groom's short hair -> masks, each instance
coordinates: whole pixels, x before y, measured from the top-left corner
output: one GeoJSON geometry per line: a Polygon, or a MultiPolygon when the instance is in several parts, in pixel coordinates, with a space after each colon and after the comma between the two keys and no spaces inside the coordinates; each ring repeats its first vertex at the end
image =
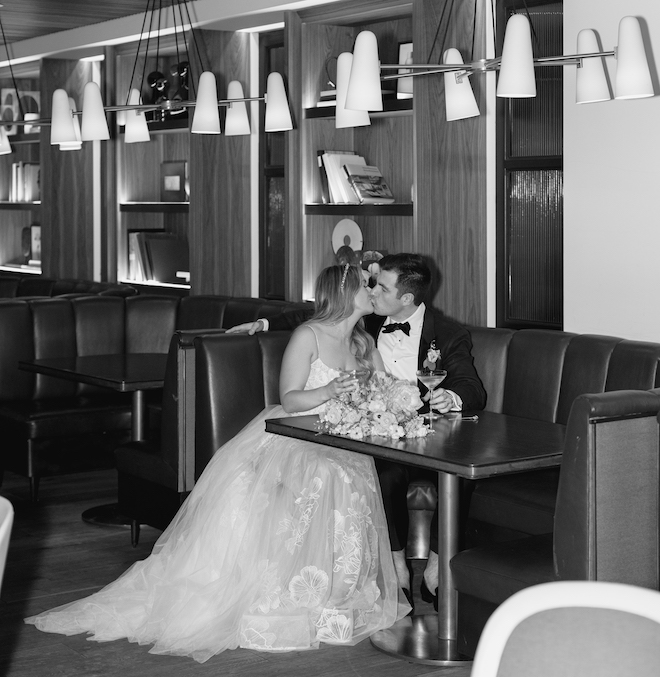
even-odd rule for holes
{"type": "Polygon", "coordinates": [[[412,293],[415,305],[420,305],[423,301],[431,284],[431,271],[423,257],[417,254],[407,253],[385,255],[378,263],[381,271],[390,271],[397,274],[397,281],[398,297],[406,293],[412,293]]]}

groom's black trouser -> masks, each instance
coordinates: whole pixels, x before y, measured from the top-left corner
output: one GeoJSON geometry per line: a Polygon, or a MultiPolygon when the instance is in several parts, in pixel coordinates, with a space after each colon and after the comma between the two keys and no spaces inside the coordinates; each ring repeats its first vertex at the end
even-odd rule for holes
{"type": "MultiPolygon", "coordinates": [[[[375,463],[380,483],[385,513],[388,525],[389,536],[392,550],[397,551],[405,548],[408,540],[409,515],[407,504],[407,498],[408,486],[411,481],[423,479],[428,480],[437,488],[437,472],[376,458],[375,463]]],[[[469,507],[469,502],[472,486],[471,482],[462,483],[461,488],[460,511],[460,539],[463,540],[463,533],[469,507]]],[[[433,552],[438,553],[438,513],[436,504],[430,528],[430,548],[433,552]]]]}

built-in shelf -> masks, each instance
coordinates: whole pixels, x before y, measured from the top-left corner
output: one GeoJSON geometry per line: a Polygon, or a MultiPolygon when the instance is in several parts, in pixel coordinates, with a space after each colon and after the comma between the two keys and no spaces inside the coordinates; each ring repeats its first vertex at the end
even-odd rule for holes
{"type": "MultiPolygon", "coordinates": [[[[401,115],[411,115],[413,108],[413,99],[385,99],[383,102],[383,111],[369,113],[370,117],[401,115]]],[[[336,110],[335,106],[317,106],[305,109],[304,116],[307,119],[326,119],[335,117],[336,110]]]]}
{"type": "Polygon", "coordinates": [[[189,202],[122,202],[120,205],[120,212],[159,213],[188,213],[189,209],[189,202]]]}
{"type": "Polygon", "coordinates": [[[28,202],[2,201],[0,201],[0,210],[31,210],[41,205],[41,201],[28,202]]]}
{"type": "Polygon", "coordinates": [[[4,264],[0,264],[0,271],[18,273],[24,274],[41,275],[42,271],[41,266],[38,266],[26,264],[18,264],[6,263],[4,264]]]}
{"type": "Polygon", "coordinates": [[[371,204],[317,204],[305,204],[305,215],[332,215],[341,216],[345,215],[380,216],[413,216],[413,203],[371,204]]]}

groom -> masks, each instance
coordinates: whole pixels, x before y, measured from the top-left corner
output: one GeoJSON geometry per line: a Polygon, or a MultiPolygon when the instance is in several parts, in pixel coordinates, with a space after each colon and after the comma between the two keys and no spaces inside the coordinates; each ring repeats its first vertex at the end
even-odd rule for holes
{"type": "MultiPolygon", "coordinates": [[[[416,383],[416,373],[433,350],[439,367],[448,370],[442,388],[437,388],[429,405],[440,414],[465,409],[482,409],[485,405],[486,393],[474,367],[471,351],[472,342],[468,331],[436,309],[427,307],[423,300],[431,285],[431,271],[422,256],[416,254],[403,253],[384,256],[379,262],[380,270],[371,296],[375,314],[365,317],[365,326],[375,339],[387,370],[395,376],[416,383]]],[[[410,580],[405,555],[408,532],[407,488],[410,480],[421,477],[425,471],[393,462],[374,459],[379,476],[395,565],[401,586],[410,592],[410,580]]],[[[293,329],[310,317],[310,311],[287,311],[266,320],[259,320],[232,328],[229,332],[293,329]]],[[[431,550],[424,575],[422,590],[423,598],[437,606],[437,597],[430,592],[437,590],[437,509],[431,527],[431,550]]],[[[428,476],[435,481],[434,472],[428,476]]]]}

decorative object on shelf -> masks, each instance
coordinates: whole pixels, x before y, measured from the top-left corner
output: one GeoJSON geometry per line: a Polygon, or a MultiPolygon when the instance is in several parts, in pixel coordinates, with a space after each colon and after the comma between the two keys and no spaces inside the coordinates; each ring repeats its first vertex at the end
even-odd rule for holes
{"type": "Polygon", "coordinates": [[[363,237],[361,229],[356,222],[350,219],[341,219],[335,226],[332,233],[332,243],[333,251],[336,255],[340,248],[344,246],[349,246],[355,251],[361,251],[363,244],[363,237]]]}
{"type": "Polygon", "coordinates": [[[41,261],[41,227],[39,223],[35,222],[30,225],[30,237],[31,243],[30,247],[31,257],[29,261],[30,265],[38,265],[41,261]]]}
{"type": "MultiPolygon", "coordinates": [[[[397,98],[402,99],[413,98],[413,77],[402,77],[397,80],[397,98]]],[[[409,65],[413,63],[413,42],[407,42],[405,43],[399,43],[399,56],[398,60],[399,64],[409,65]]],[[[398,75],[406,75],[411,72],[407,69],[398,69],[398,75]]]]}
{"type": "Polygon", "coordinates": [[[183,161],[169,161],[161,163],[161,200],[164,202],[183,202],[188,200],[187,171],[187,162],[183,161]]]}
{"type": "Polygon", "coordinates": [[[21,233],[21,247],[23,259],[23,264],[28,265],[31,258],[31,227],[23,227],[21,233]]]}
{"type": "MultiPolygon", "coordinates": [[[[230,93],[226,99],[218,99],[214,74],[204,69],[200,75],[200,91],[194,101],[195,95],[187,42],[184,37],[185,31],[191,31],[192,40],[200,65],[204,68],[190,13],[188,0],[148,0],[145,11],[125,105],[103,106],[99,86],[92,82],[86,84],[82,113],[72,112],[62,104],[67,93],[57,89],[53,95],[53,118],[51,126],[51,144],[73,141],[74,135],[72,117],[82,114],[82,141],[109,139],[109,132],[106,116],[107,112],[117,112],[118,124],[129,125],[130,113],[136,118],[145,118],[145,113],[158,112],[161,118],[185,112],[190,108],[195,108],[191,132],[203,134],[219,134],[219,107],[231,107],[253,101],[265,101],[266,113],[264,128],[266,132],[286,131],[294,128],[282,76],[275,71],[268,75],[265,95],[252,97],[236,96],[237,88],[230,85],[230,93]],[[167,78],[160,70],[145,74],[151,38],[173,33],[177,42],[177,54],[182,54],[182,60],[173,67],[178,83],[173,95],[167,78]],[[142,101],[140,92],[145,82],[153,85],[155,94],[150,102],[142,101]],[[135,85],[139,62],[143,62],[140,88],[135,85]],[[206,94],[201,97],[202,83],[206,94]],[[146,50],[141,54],[143,41],[146,50]]],[[[129,135],[127,142],[149,141],[149,137],[144,132],[144,126],[140,125],[141,134],[129,135]]],[[[240,133],[249,134],[249,128],[243,124],[240,133]]],[[[158,60],[159,39],[156,48],[156,60],[158,60]]],[[[44,124],[50,124],[49,120],[38,120],[44,124]]]]}
{"type": "MultiPolygon", "coordinates": [[[[354,56],[346,100],[346,107],[353,110],[378,111],[383,109],[380,88],[381,81],[437,74],[451,74],[459,84],[473,74],[499,70],[497,97],[523,98],[536,96],[534,70],[537,66],[578,66],[577,104],[611,99],[602,84],[603,80],[607,81],[602,58],[614,56],[617,62],[614,90],[614,99],[628,99],[652,97],[654,93],[639,20],[632,16],[623,17],[619,23],[618,46],[609,51],[600,51],[594,33],[587,39],[578,40],[578,54],[534,58],[532,50],[530,20],[528,14],[518,13],[511,16],[507,22],[501,57],[478,59],[466,64],[456,62],[455,55],[446,55],[443,64],[406,64],[408,73],[401,74],[400,64],[379,64],[377,38],[371,31],[362,31],[357,35],[353,52],[354,56]],[[582,94],[587,88],[585,80],[599,83],[597,98],[582,94]],[[381,71],[397,71],[391,74],[381,75],[381,71]]],[[[465,96],[465,90],[446,90],[446,96],[465,96]]],[[[463,117],[474,116],[473,108],[468,106],[463,117]]]]}

